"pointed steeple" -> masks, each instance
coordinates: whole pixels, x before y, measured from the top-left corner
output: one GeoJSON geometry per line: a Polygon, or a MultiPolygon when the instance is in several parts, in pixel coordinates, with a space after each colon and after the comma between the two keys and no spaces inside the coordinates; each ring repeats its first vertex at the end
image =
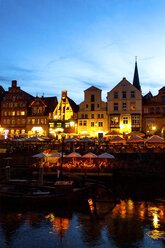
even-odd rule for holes
{"type": "Polygon", "coordinates": [[[134,73],[133,84],[137,89],[141,91],[141,86],[140,85],[138,72],[137,61],[137,57],[135,57],[135,68],[134,73]]]}

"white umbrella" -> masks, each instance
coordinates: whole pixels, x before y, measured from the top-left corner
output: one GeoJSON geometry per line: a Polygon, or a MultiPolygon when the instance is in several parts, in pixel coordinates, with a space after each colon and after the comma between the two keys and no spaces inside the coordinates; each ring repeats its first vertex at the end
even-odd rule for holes
{"type": "Polygon", "coordinates": [[[79,141],[82,142],[92,142],[92,139],[91,139],[87,137],[84,138],[79,141]]]}
{"type": "Polygon", "coordinates": [[[69,139],[65,139],[64,142],[69,142],[67,143],[71,142],[70,143],[78,141],[76,139],[72,138],[67,138],[69,139]]]}
{"type": "Polygon", "coordinates": [[[95,158],[99,157],[95,154],[90,152],[84,155],[83,154],[83,158],[95,158]]]}
{"type": "Polygon", "coordinates": [[[73,152],[68,155],[67,156],[67,157],[74,158],[82,157],[79,153],[73,152]]]}
{"type": "MultiPolygon", "coordinates": [[[[58,152],[54,154],[49,154],[48,158],[49,157],[62,157],[62,153],[58,153],[58,152]]],[[[63,154],[63,157],[67,156],[63,154]]]]}
{"type": "Polygon", "coordinates": [[[162,138],[156,135],[151,136],[153,137],[148,138],[146,142],[151,143],[165,143],[165,140],[162,138]]]}
{"type": "Polygon", "coordinates": [[[134,143],[139,142],[143,142],[144,141],[143,138],[139,137],[141,136],[133,135],[135,136],[131,136],[127,141],[128,142],[136,142],[134,143]]]}
{"type": "Polygon", "coordinates": [[[108,153],[103,153],[97,157],[102,158],[106,158],[107,159],[108,158],[112,159],[116,158],[112,155],[108,153]]]}
{"type": "Polygon", "coordinates": [[[34,158],[39,158],[48,157],[48,154],[46,154],[42,152],[40,153],[39,153],[35,155],[31,156],[34,158]]]}

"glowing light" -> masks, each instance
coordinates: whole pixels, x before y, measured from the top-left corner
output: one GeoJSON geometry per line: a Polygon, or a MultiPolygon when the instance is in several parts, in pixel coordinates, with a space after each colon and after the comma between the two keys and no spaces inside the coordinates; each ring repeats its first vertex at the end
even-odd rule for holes
{"type": "Polygon", "coordinates": [[[58,132],[63,132],[65,130],[62,128],[57,128],[53,131],[58,132]]]}
{"type": "Polygon", "coordinates": [[[88,199],[88,203],[90,208],[91,213],[93,213],[95,209],[94,206],[93,201],[90,197],[90,199],[88,199]]]}
{"type": "Polygon", "coordinates": [[[87,134],[87,131],[83,131],[80,133],[84,134],[87,134]]]}
{"type": "Polygon", "coordinates": [[[152,130],[156,130],[156,126],[152,126],[152,130]]]}
{"type": "Polygon", "coordinates": [[[74,127],[75,126],[75,122],[71,121],[70,124],[71,127],[74,127]]]}
{"type": "Polygon", "coordinates": [[[9,130],[5,129],[7,130],[4,130],[4,139],[7,139],[8,137],[9,130]]]}
{"type": "Polygon", "coordinates": [[[54,118],[57,119],[57,115],[55,115],[54,118]]]}
{"type": "Polygon", "coordinates": [[[34,132],[41,132],[43,130],[42,127],[33,127],[32,130],[34,132]]]}

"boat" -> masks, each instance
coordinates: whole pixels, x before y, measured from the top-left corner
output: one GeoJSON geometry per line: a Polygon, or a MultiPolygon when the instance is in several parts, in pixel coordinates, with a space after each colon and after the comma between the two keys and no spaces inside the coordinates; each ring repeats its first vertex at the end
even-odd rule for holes
{"type": "Polygon", "coordinates": [[[86,197],[88,193],[89,187],[90,186],[86,185],[79,186],[74,185],[72,181],[56,181],[54,184],[50,183],[40,186],[34,181],[18,180],[10,180],[6,183],[0,184],[0,206],[7,205],[5,206],[15,205],[20,206],[29,204],[32,205],[32,204],[40,206],[42,205],[46,205],[56,203],[62,203],[68,201],[79,201],[83,199],[83,197],[86,197]]]}

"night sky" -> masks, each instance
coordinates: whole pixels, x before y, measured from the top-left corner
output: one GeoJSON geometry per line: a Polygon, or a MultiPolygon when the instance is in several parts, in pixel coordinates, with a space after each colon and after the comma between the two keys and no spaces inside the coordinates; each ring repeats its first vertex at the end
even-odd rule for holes
{"type": "Polygon", "coordinates": [[[0,84],[7,90],[11,84],[11,80],[17,80],[22,89],[33,95],[57,96],[60,99],[62,90],[68,90],[68,96],[78,103],[83,102],[84,90],[93,85],[103,90],[103,100],[106,100],[107,91],[108,92],[125,77],[132,83],[134,70],[135,56],[137,56],[139,74],[143,95],[151,91],[155,96],[159,89],[165,85],[165,0],[50,0],[0,0],[0,84]]]}

